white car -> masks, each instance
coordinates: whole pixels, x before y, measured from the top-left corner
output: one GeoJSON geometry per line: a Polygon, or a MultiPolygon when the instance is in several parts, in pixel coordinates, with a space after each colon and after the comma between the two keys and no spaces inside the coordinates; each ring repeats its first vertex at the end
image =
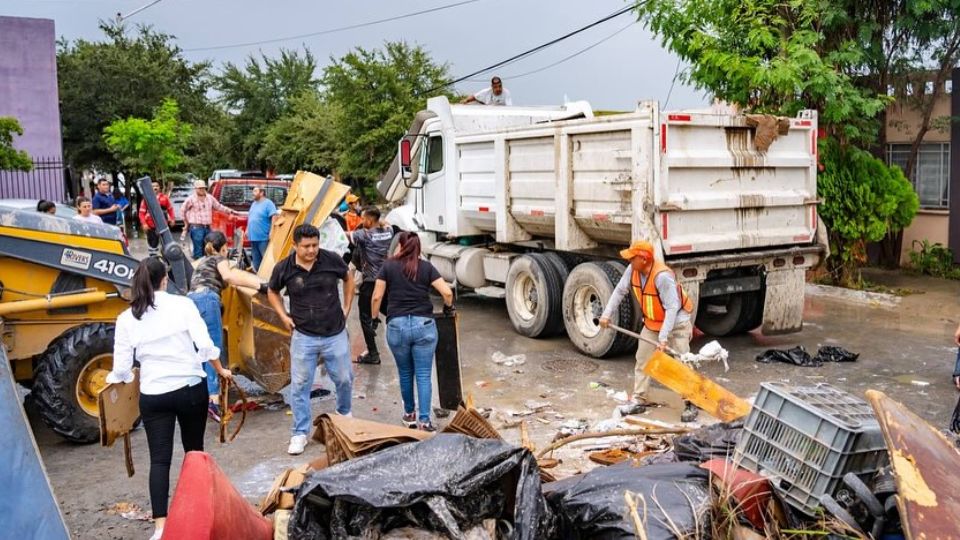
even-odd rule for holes
{"type": "MultiPolygon", "coordinates": [[[[0,206],[22,210],[36,210],[39,199],[12,198],[14,199],[0,199],[0,206]]],[[[75,207],[60,203],[55,203],[56,207],[55,216],[71,218],[79,213],[75,207]]]]}
{"type": "Polygon", "coordinates": [[[184,202],[191,194],[193,192],[193,188],[189,187],[174,187],[169,195],[170,200],[174,210],[175,221],[178,225],[183,223],[182,206],[184,202]]]}

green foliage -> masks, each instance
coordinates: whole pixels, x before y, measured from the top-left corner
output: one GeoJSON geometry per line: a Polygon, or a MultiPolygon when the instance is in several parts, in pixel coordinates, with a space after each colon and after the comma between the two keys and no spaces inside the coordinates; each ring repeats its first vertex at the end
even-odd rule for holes
{"type": "Polygon", "coordinates": [[[186,150],[187,158],[181,169],[190,171],[202,178],[207,178],[215,169],[222,169],[235,168],[235,163],[243,162],[234,158],[234,149],[231,141],[235,140],[235,124],[232,117],[216,106],[208,120],[201,124],[194,124],[193,132],[189,146],[186,150]]]}
{"type": "Polygon", "coordinates": [[[875,140],[879,125],[876,118],[890,100],[886,96],[857,84],[856,71],[864,63],[865,54],[856,36],[831,35],[827,41],[823,28],[825,23],[837,19],[844,7],[826,2],[766,0],[693,0],[682,2],[671,0],[650,0],[639,5],[637,9],[641,19],[662,38],[663,44],[691,65],[683,78],[698,88],[706,90],[718,98],[756,111],[791,116],[803,108],[817,108],[821,119],[841,140],[867,144],[875,140]]]}
{"type": "Polygon", "coordinates": [[[32,168],[32,160],[26,151],[18,150],[13,147],[13,139],[14,135],[23,135],[23,130],[16,118],[0,116],[0,170],[13,170],[30,171],[32,168]]]}
{"type": "Polygon", "coordinates": [[[131,117],[124,120],[117,120],[105,128],[103,137],[107,146],[124,166],[137,173],[148,172],[155,178],[162,178],[164,171],[173,169],[185,161],[184,150],[188,145],[192,132],[192,125],[180,121],[180,112],[176,101],[168,98],[164,100],[149,120],[131,117]]]}
{"type": "Polygon", "coordinates": [[[859,267],[866,259],[866,244],[881,240],[888,232],[902,229],[911,222],[919,206],[918,197],[898,167],[888,166],[865,151],[851,147],[843,147],[834,141],[827,141],[820,144],[820,154],[824,169],[818,176],[818,196],[823,201],[819,208],[819,214],[829,232],[832,253],[826,264],[835,283],[847,286],[859,287],[862,283],[859,267]]]}
{"type": "Polygon", "coordinates": [[[290,173],[300,170],[310,171],[325,175],[331,173],[337,168],[338,158],[338,149],[334,123],[337,116],[333,105],[323,102],[315,92],[307,92],[290,101],[290,106],[287,112],[268,127],[259,158],[275,170],[290,173]]]}
{"type": "Polygon", "coordinates": [[[953,251],[939,243],[931,243],[926,240],[920,241],[914,240],[909,256],[912,268],[921,274],[955,280],[960,279],[960,266],[955,265],[953,251]]]}
{"type": "Polygon", "coordinates": [[[296,51],[282,50],[279,58],[269,58],[263,55],[259,59],[251,55],[242,67],[227,62],[221,75],[215,77],[214,84],[219,93],[219,100],[233,116],[235,128],[230,139],[233,160],[245,167],[262,167],[261,149],[271,124],[287,112],[292,99],[305,93],[318,91],[319,83],[316,77],[317,64],[313,55],[306,49],[302,55],[296,51]]]}
{"type": "Polygon", "coordinates": [[[396,143],[409,127],[416,112],[425,108],[427,90],[444,85],[450,81],[448,65],[435,63],[425,49],[402,42],[387,42],[382,49],[370,50],[358,48],[326,67],[324,71],[325,98],[336,110],[335,134],[341,146],[338,170],[342,175],[368,181],[376,180],[386,170],[396,153],[396,143]]]}
{"type": "Polygon", "coordinates": [[[180,107],[185,121],[200,124],[205,124],[215,110],[205,95],[209,67],[208,63],[192,63],[183,58],[181,49],[175,45],[173,37],[142,26],[129,35],[122,27],[100,23],[107,40],[100,42],[81,40],[60,42],[57,57],[59,91],[64,147],[67,159],[76,167],[118,168],[119,163],[102,138],[103,130],[114,120],[131,117],[147,119],[166,97],[174,99],[180,107]]]}

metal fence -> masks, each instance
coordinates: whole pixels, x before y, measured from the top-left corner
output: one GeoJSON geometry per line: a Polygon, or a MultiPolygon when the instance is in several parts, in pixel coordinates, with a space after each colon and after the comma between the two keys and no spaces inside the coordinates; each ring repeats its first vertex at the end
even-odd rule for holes
{"type": "Polygon", "coordinates": [[[64,201],[67,197],[65,180],[69,174],[61,157],[42,157],[33,159],[33,167],[31,171],[18,171],[0,170],[0,198],[13,198],[44,199],[54,201],[64,201]]]}

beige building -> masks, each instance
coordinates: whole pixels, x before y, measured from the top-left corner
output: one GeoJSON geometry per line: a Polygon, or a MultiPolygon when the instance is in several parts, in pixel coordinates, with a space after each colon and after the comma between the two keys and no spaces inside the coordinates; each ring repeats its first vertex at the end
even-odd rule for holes
{"type": "MultiPolygon", "coordinates": [[[[958,194],[954,203],[955,216],[960,214],[960,154],[951,156],[951,141],[960,141],[960,124],[948,121],[950,117],[960,115],[960,89],[954,89],[955,85],[960,84],[960,68],[953,70],[952,79],[946,81],[944,92],[934,105],[932,124],[937,127],[929,130],[925,135],[921,144],[913,178],[914,187],[920,199],[920,209],[912,224],[904,231],[901,258],[901,264],[909,263],[909,253],[915,244],[925,240],[931,243],[939,243],[952,248],[956,256],[960,256],[960,219],[954,220],[955,229],[951,235],[951,192],[958,194]]],[[[900,165],[905,171],[911,145],[922,120],[920,112],[899,100],[887,109],[887,145],[885,150],[888,163],[900,165]]]]}

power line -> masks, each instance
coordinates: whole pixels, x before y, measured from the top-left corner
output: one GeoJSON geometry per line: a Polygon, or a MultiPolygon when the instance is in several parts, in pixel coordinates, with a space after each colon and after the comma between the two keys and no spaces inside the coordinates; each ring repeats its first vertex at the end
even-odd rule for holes
{"type": "Polygon", "coordinates": [[[226,49],[267,44],[319,36],[395,21],[452,8],[481,1],[482,0],[464,0],[458,2],[396,16],[340,27],[332,28],[310,33],[248,42],[213,46],[189,48],[183,49],[186,52],[194,52],[226,49]]]}
{"type": "Polygon", "coordinates": [[[545,66],[529,71],[512,75],[504,75],[503,78],[513,80],[544,71],[574,58],[600,45],[618,35],[636,24],[636,22],[632,22],[613,33],[592,44],[561,59],[545,66]]]}
{"type": "Polygon", "coordinates": [[[504,66],[536,53],[578,34],[631,11],[637,7],[640,3],[635,3],[623,8],[622,8],[610,14],[587,25],[554,39],[492,65],[458,78],[445,84],[430,89],[417,95],[431,94],[446,87],[451,86],[470,79],[478,75],[504,66]]]}
{"type": "Polygon", "coordinates": [[[665,110],[669,104],[670,98],[679,74],[682,58],[678,58],[677,64],[675,70],[665,101],[662,107],[665,110]]]}

